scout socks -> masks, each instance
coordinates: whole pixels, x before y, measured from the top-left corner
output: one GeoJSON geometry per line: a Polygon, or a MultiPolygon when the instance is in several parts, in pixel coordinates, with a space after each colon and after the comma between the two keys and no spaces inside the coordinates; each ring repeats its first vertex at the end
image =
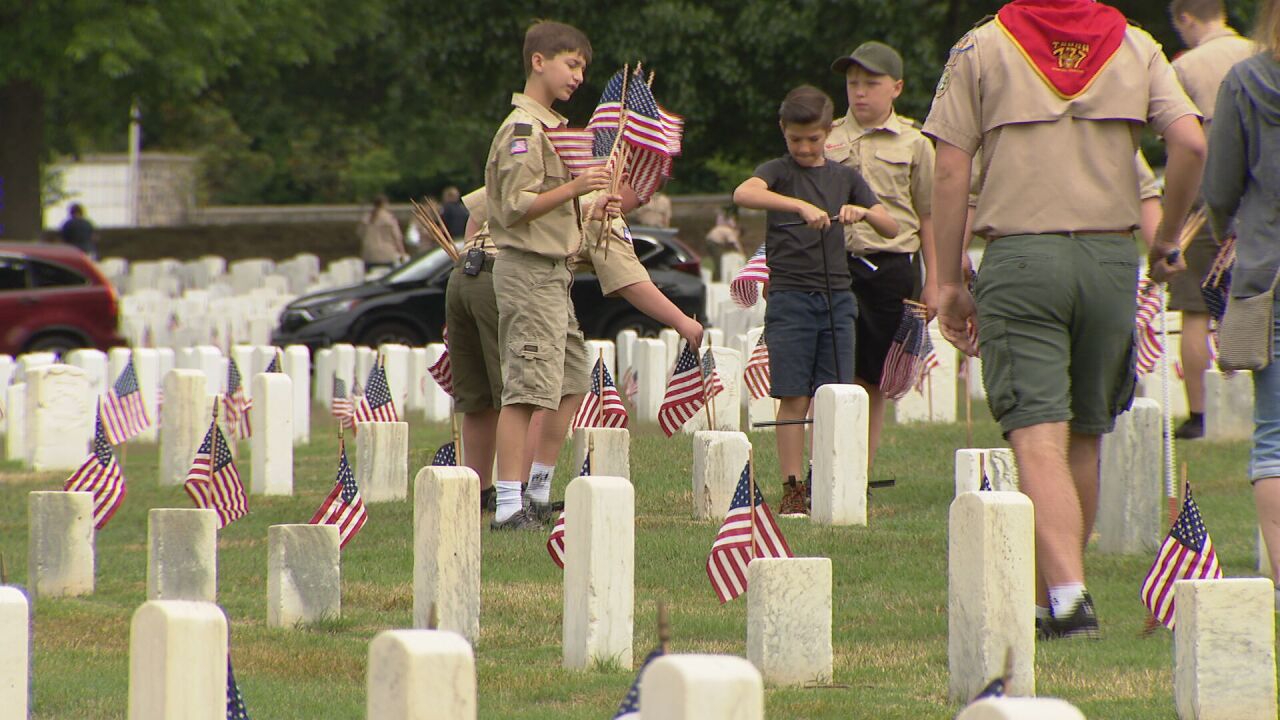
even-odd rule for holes
{"type": "Polygon", "coordinates": [[[541,503],[546,503],[550,501],[551,484],[555,466],[534,462],[531,466],[527,492],[531,500],[541,503]]]}
{"type": "Polygon", "coordinates": [[[505,521],[522,509],[521,488],[521,483],[517,481],[499,481],[495,483],[497,490],[497,505],[495,513],[495,521],[500,523],[505,521]]]}
{"type": "Polygon", "coordinates": [[[1084,596],[1085,588],[1083,583],[1076,582],[1049,588],[1051,614],[1058,619],[1069,616],[1084,596]]]}

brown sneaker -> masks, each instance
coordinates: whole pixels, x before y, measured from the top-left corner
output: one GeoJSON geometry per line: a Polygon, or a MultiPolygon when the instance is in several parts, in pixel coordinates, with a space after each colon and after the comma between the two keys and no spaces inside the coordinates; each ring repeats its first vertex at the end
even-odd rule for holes
{"type": "Polygon", "coordinates": [[[783,484],[783,494],[778,506],[779,515],[790,517],[806,517],[809,513],[806,495],[806,484],[792,480],[783,484]]]}

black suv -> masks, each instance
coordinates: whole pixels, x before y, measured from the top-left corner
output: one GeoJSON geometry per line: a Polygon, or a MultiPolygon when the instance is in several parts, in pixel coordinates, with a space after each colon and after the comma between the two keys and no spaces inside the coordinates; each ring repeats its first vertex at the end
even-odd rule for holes
{"type": "MultiPolygon", "coordinates": [[[[303,344],[314,349],[341,342],[377,347],[381,343],[397,343],[415,346],[441,341],[445,315],[445,290],[453,265],[447,254],[437,247],[399,267],[384,276],[361,284],[300,297],[285,307],[271,341],[276,345],[303,344]]],[[[637,227],[631,229],[636,254],[658,288],[684,312],[701,320],[705,320],[705,289],[701,279],[699,257],[677,238],[675,229],[637,227]]],[[[587,338],[614,339],[621,330],[634,329],[643,336],[655,336],[662,326],[617,297],[603,298],[598,279],[593,273],[576,273],[571,293],[579,323],[587,338]]]]}

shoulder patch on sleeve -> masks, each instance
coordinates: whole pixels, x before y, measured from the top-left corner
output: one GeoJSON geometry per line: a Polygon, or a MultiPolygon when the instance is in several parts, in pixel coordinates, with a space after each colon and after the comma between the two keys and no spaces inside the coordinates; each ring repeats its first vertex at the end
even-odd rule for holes
{"type": "Polygon", "coordinates": [[[528,152],[528,139],[519,138],[511,141],[510,146],[510,154],[513,155],[524,154],[528,152]]]}
{"type": "Polygon", "coordinates": [[[532,135],[532,125],[528,123],[515,123],[514,126],[513,133],[515,137],[528,137],[532,135]]]}

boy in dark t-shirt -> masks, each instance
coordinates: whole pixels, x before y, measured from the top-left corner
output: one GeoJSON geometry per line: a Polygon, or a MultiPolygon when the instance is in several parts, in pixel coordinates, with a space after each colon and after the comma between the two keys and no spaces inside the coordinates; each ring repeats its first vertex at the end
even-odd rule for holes
{"type": "MultiPolygon", "coordinates": [[[[895,237],[899,227],[856,171],[824,158],[824,145],[832,127],[833,103],[825,93],[806,85],[788,92],[778,114],[789,154],[763,164],[734,191],[734,202],[742,207],[767,210],[766,259],[770,274],[764,333],[770,351],[771,395],[779,400],[778,421],[805,419],[816,388],[827,383],[853,383],[854,319],[857,311],[845,256],[844,234],[839,225],[865,221],[882,237],[895,237]]],[[[779,425],[777,432],[779,464],[785,481],[779,512],[785,515],[807,514],[806,489],[800,481],[805,434],[803,424],[779,425]]]]}

